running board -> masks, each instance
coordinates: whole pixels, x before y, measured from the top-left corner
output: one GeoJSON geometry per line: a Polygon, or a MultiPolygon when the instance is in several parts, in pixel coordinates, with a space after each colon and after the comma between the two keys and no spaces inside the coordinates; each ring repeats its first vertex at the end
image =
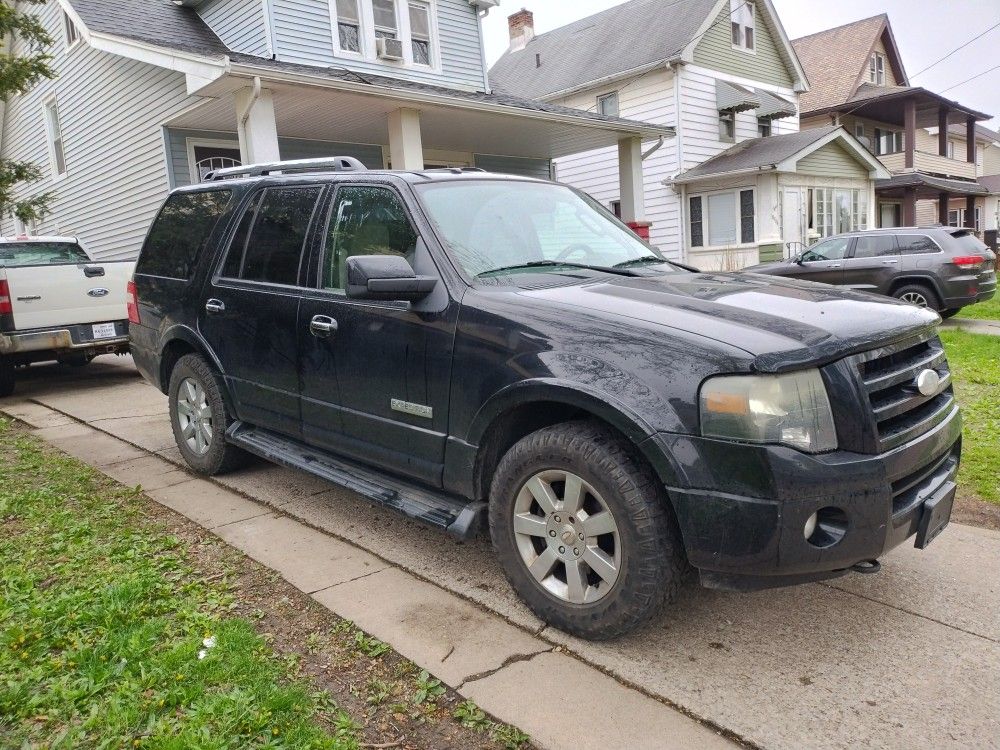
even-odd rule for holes
{"type": "Polygon", "coordinates": [[[263,429],[236,422],[227,431],[227,440],[239,448],[278,464],[307,472],[341,487],[354,491],[369,500],[397,511],[408,517],[442,529],[462,539],[474,537],[485,527],[487,505],[482,502],[472,502],[425,488],[421,486],[336,457],[295,440],[263,429]]]}

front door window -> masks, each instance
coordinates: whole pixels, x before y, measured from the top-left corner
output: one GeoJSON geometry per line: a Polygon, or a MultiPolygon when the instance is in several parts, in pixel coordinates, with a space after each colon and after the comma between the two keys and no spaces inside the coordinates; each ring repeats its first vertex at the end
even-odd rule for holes
{"type": "Polygon", "coordinates": [[[808,249],[802,254],[802,261],[807,263],[821,261],[842,260],[845,256],[850,243],[850,238],[835,238],[833,239],[819,243],[808,249]]]}

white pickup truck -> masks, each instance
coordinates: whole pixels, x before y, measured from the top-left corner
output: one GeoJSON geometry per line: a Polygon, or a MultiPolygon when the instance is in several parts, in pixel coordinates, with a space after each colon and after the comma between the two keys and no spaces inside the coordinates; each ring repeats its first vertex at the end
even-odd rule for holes
{"type": "Polygon", "coordinates": [[[37,362],[56,360],[70,365],[83,366],[100,354],[128,352],[127,286],[134,271],[134,261],[92,261],[74,237],[25,237],[0,238],[0,397],[13,393],[17,368],[37,362]]]}

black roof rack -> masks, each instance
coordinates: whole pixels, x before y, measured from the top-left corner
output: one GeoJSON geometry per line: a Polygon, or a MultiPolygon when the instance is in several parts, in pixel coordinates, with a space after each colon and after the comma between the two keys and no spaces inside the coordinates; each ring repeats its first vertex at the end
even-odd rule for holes
{"type": "Polygon", "coordinates": [[[208,173],[205,177],[204,181],[214,181],[244,177],[252,177],[265,176],[273,173],[316,172],[356,172],[367,171],[366,167],[356,158],[344,156],[337,157],[283,161],[268,163],[263,163],[219,169],[208,173]]]}

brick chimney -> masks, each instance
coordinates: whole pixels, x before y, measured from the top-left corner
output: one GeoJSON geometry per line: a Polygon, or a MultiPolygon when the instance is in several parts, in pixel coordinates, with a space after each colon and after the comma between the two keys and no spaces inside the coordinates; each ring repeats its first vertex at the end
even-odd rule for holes
{"type": "Polygon", "coordinates": [[[533,13],[525,8],[509,16],[508,20],[510,36],[510,50],[513,51],[524,49],[528,43],[534,38],[535,34],[533,13]]]}

